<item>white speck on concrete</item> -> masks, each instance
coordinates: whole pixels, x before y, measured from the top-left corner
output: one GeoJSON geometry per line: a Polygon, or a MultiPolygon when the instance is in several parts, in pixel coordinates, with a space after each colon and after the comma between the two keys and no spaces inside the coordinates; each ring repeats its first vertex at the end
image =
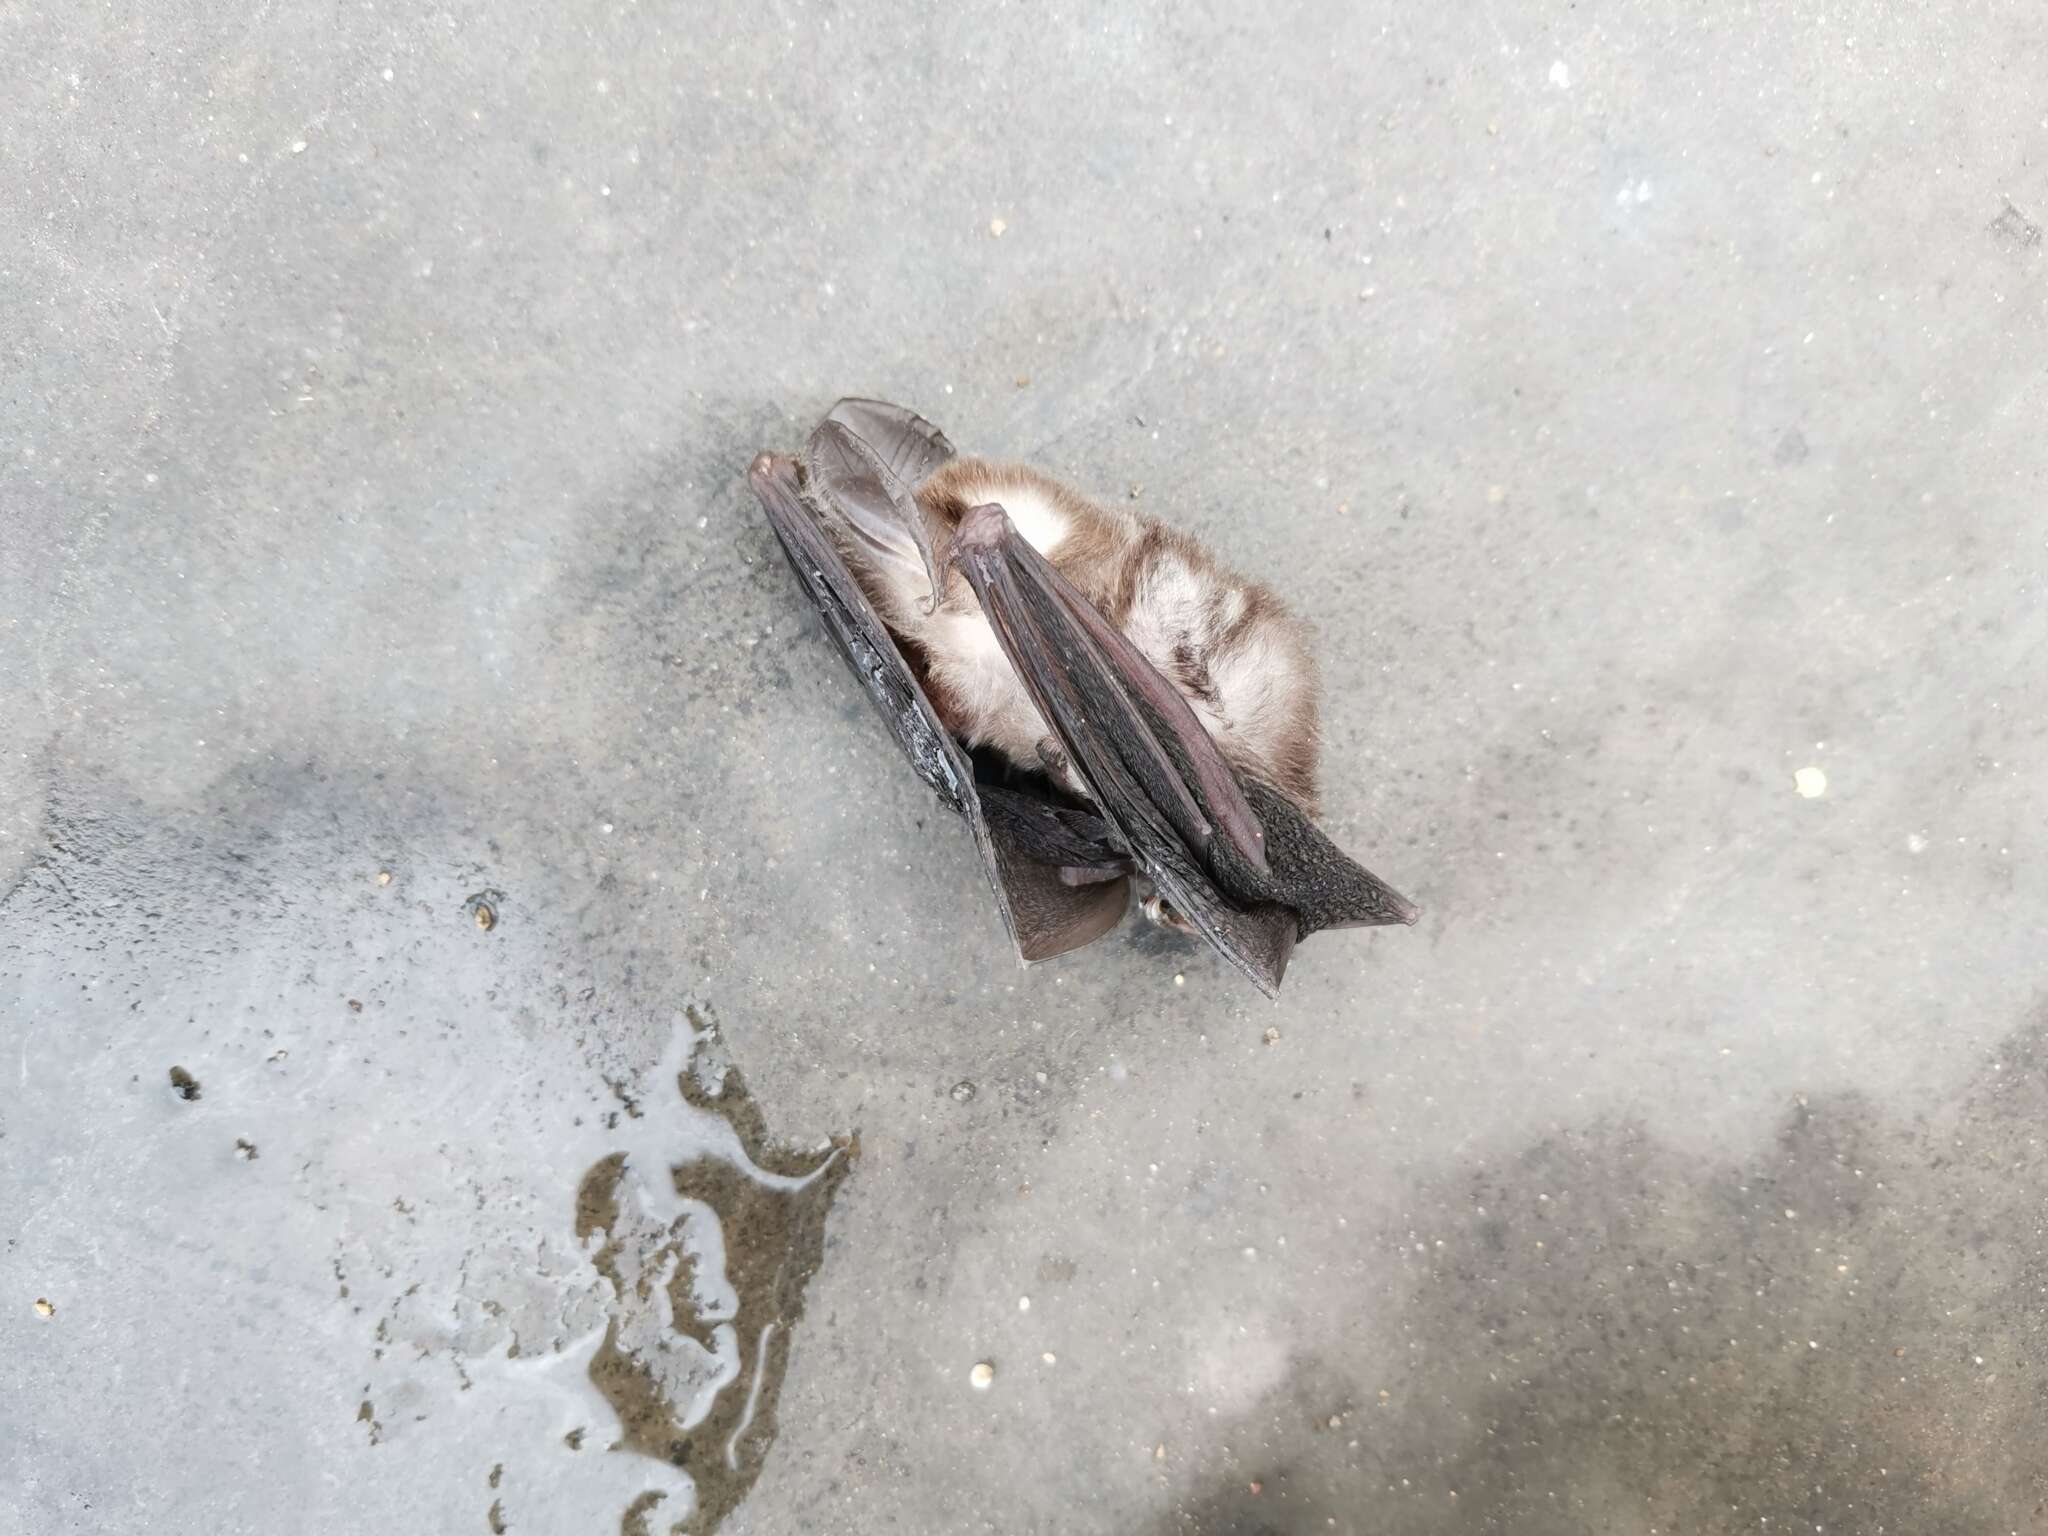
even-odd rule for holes
{"type": "Polygon", "coordinates": [[[1571,84],[1570,70],[1564,61],[1556,60],[1551,65],[1548,74],[1548,80],[1551,86],[1560,90],[1569,89],[1571,84]]]}
{"type": "Polygon", "coordinates": [[[1801,797],[1810,799],[1822,797],[1827,791],[1827,777],[1823,769],[1817,766],[1806,766],[1797,770],[1794,777],[1796,791],[1801,797]]]}
{"type": "Polygon", "coordinates": [[[303,140],[297,140],[292,143],[291,147],[291,153],[295,155],[304,153],[308,147],[307,141],[303,140]]]}
{"type": "Polygon", "coordinates": [[[1906,843],[1909,852],[1916,854],[1924,852],[1929,845],[1928,839],[1923,835],[1916,832],[1907,836],[1906,843]]]}

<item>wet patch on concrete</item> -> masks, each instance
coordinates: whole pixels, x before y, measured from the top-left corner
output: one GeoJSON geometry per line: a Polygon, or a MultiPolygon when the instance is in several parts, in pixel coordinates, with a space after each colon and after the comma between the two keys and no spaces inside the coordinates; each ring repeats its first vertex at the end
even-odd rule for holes
{"type": "Polygon", "coordinates": [[[622,1447],[686,1472],[695,1493],[688,1519],[662,1527],[656,1508],[666,1494],[647,1490],[621,1516],[621,1530],[710,1532],[747,1495],[775,1438],[777,1404],[806,1285],[823,1257],[825,1219],[858,1142],[841,1138],[807,1151],[777,1144],[708,1019],[693,1007],[654,1076],[658,1085],[673,1083],[693,1122],[679,1161],[673,1114],[635,1115],[649,1127],[632,1146],[598,1161],[582,1180],[576,1200],[576,1235],[598,1243],[593,1262],[611,1288],[610,1322],[589,1367],[590,1379],[620,1418],[622,1447]]]}
{"type": "Polygon", "coordinates": [[[1224,1437],[1225,1453],[1153,1529],[1163,1533],[1512,1532],[1517,1536],[1578,1536],[1585,1531],[1864,1530],[1950,1536],[2048,1529],[2048,1467],[2038,1453],[2048,1408],[2048,1027],[2035,1022],[2004,1041],[1965,1096],[1929,1119],[1906,1121],[1854,1095],[1795,1100],[1767,1150],[1741,1167],[1701,1167],[1635,1124],[1564,1131],[1417,1189],[1404,1220],[1375,1234],[1373,1270],[1391,1277],[1383,1292],[1360,1297],[1360,1325],[1298,1355],[1288,1381],[1224,1437]]]}

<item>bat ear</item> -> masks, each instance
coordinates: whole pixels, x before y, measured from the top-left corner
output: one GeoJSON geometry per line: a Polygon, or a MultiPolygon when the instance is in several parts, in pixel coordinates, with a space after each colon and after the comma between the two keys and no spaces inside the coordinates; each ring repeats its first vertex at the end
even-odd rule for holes
{"type": "Polygon", "coordinates": [[[890,465],[889,456],[913,470],[927,461],[927,452],[900,432],[886,438],[880,450],[845,422],[829,416],[812,435],[804,451],[805,487],[813,503],[826,513],[837,516],[872,557],[898,567],[907,575],[923,572],[932,594],[925,611],[935,606],[942,587],[936,544],[944,530],[915,497],[912,482],[890,465]]]}
{"type": "Polygon", "coordinates": [[[825,421],[835,423],[865,443],[885,468],[913,488],[957,452],[942,431],[934,424],[906,408],[874,400],[849,398],[840,400],[825,417],[825,421]]]}

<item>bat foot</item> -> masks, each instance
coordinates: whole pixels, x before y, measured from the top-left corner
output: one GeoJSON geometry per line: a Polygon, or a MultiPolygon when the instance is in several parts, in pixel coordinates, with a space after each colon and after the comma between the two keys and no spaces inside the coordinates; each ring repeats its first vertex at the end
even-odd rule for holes
{"type": "Polygon", "coordinates": [[[1162,894],[1155,890],[1143,898],[1139,906],[1146,919],[1157,926],[1188,935],[1194,935],[1197,931],[1192,922],[1175,909],[1162,894]]]}

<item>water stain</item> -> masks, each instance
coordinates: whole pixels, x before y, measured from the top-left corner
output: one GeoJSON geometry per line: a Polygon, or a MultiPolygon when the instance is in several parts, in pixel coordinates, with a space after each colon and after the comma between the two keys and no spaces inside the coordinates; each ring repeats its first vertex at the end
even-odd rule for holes
{"type": "MultiPolygon", "coordinates": [[[[620,1418],[623,1447],[686,1471],[695,1492],[690,1514],[664,1528],[701,1534],[713,1531],[752,1488],[776,1433],[777,1401],[807,1283],[822,1259],[826,1214],[858,1148],[852,1137],[806,1151],[778,1144],[711,1026],[693,1009],[657,1070],[656,1082],[673,1083],[692,1123],[682,1139],[672,1115],[651,1111],[626,1124],[634,1140],[587,1171],[576,1198],[576,1229],[613,1294],[607,1334],[590,1362],[589,1378],[620,1418]],[[663,1150],[681,1139],[692,1149],[680,1162],[663,1150]]],[[[642,1492],[621,1517],[622,1536],[656,1532],[663,1492],[642,1492]]]]}

